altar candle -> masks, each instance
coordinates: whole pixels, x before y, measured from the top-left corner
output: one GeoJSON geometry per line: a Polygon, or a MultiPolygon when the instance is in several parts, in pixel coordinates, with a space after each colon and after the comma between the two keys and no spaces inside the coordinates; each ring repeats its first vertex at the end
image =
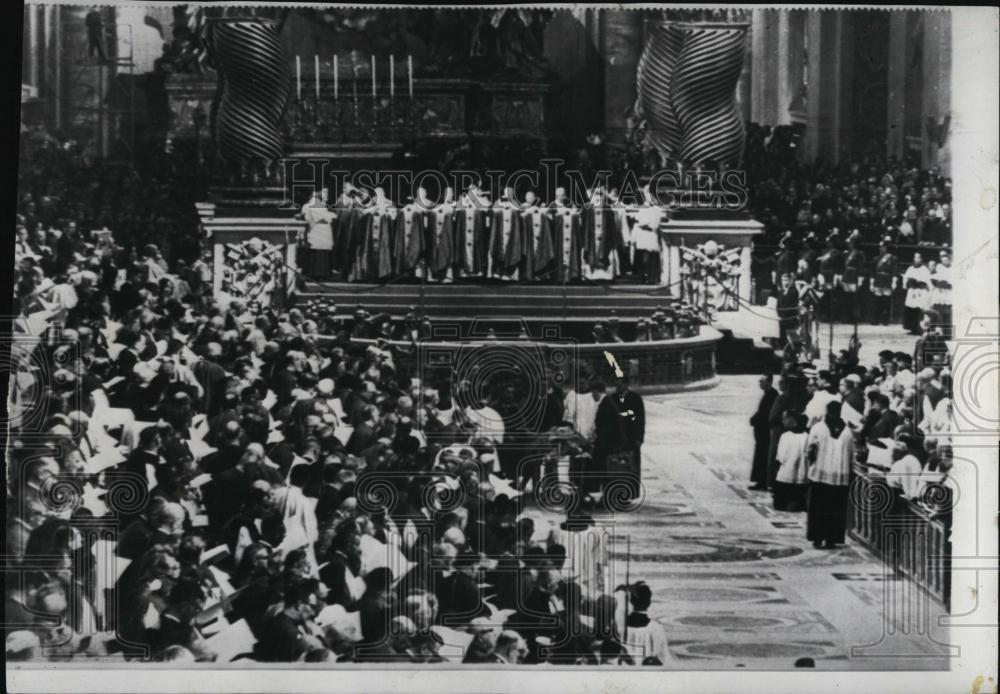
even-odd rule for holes
{"type": "Polygon", "coordinates": [[[390,90],[390,98],[394,98],[395,91],[394,78],[394,55],[390,54],[389,59],[390,90]]]}
{"type": "Polygon", "coordinates": [[[334,99],[336,100],[339,95],[339,70],[338,57],[335,53],[333,56],[333,75],[334,79],[333,83],[334,99]]]}
{"type": "Polygon", "coordinates": [[[320,68],[319,59],[318,55],[314,55],[315,82],[315,90],[317,101],[320,97],[320,68]]]}
{"type": "Polygon", "coordinates": [[[413,96],[413,68],[412,55],[408,55],[407,59],[408,69],[408,89],[410,98],[414,97],[413,96]]]}
{"type": "Polygon", "coordinates": [[[301,100],[301,60],[300,56],[296,55],[296,66],[297,98],[301,100]]]}
{"type": "Polygon", "coordinates": [[[372,87],[372,91],[373,101],[376,97],[376,66],[375,57],[373,54],[371,57],[371,73],[372,87]]]}

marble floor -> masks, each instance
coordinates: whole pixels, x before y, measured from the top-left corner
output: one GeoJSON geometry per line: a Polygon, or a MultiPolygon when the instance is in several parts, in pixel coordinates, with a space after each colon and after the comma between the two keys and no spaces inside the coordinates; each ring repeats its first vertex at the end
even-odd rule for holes
{"type": "Polygon", "coordinates": [[[799,658],[812,658],[817,669],[947,669],[952,650],[948,645],[947,630],[937,625],[945,609],[908,582],[887,574],[879,560],[852,541],[837,550],[815,550],[805,537],[805,515],[773,511],[769,494],[747,490],[753,437],[747,421],[760,395],[754,376],[725,376],[717,388],[702,392],[647,398],[647,433],[643,464],[644,500],[634,512],[617,515],[606,527],[611,536],[612,586],[625,581],[627,555],[631,581],[644,580],[651,586],[654,601],[649,615],[666,626],[673,660],[666,667],[681,669],[792,669],[799,658]]]}

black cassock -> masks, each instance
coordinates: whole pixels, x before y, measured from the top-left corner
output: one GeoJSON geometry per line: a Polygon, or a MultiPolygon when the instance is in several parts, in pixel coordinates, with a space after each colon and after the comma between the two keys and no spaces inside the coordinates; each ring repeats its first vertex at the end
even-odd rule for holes
{"type": "Polygon", "coordinates": [[[755,443],[754,454],[750,479],[752,483],[764,486],[768,485],[768,462],[771,432],[769,421],[770,411],[778,395],[777,391],[770,386],[762,395],[757,410],[750,420],[750,424],[753,428],[755,443]]]}
{"type": "Polygon", "coordinates": [[[633,498],[639,497],[641,447],[644,440],[645,426],[644,404],[642,397],[628,390],[622,399],[615,392],[603,398],[598,408],[595,421],[596,440],[594,450],[594,459],[595,471],[603,477],[605,487],[614,480],[625,476],[633,498]],[[615,459],[622,460],[620,454],[629,455],[632,460],[615,465],[615,459]]]}

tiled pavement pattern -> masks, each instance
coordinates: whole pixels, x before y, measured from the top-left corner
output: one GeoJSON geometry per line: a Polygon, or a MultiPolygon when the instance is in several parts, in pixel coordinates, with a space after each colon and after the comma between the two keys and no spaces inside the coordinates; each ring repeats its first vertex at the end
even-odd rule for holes
{"type": "MultiPolygon", "coordinates": [[[[944,609],[907,582],[887,575],[879,561],[850,540],[841,550],[815,550],[805,538],[805,515],[773,511],[769,494],[747,491],[753,436],[747,421],[760,394],[754,376],[726,376],[718,388],[704,392],[647,398],[647,432],[643,464],[645,499],[635,512],[618,515],[611,526],[613,586],[625,580],[627,538],[631,539],[630,580],[646,580],[655,598],[649,615],[666,626],[673,660],[666,667],[680,669],[791,669],[798,658],[813,657],[817,669],[944,669],[948,667],[947,629],[936,625],[944,609]]],[[[536,525],[541,539],[549,524],[536,525]]]]}

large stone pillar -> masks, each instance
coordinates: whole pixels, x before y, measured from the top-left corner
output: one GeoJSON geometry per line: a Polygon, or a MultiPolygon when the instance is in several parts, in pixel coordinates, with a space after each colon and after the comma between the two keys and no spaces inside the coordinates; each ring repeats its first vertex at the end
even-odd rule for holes
{"type": "Polygon", "coordinates": [[[786,69],[787,88],[789,101],[787,107],[789,123],[796,122],[804,122],[806,117],[802,91],[805,77],[805,49],[806,11],[800,10],[786,10],[787,31],[785,41],[785,49],[787,56],[785,61],[786,69]]]}
{"type": "Polygon", "coordinates": [[[627,132],[627,119],[634,106],[636,95],[636,72],[642,47],[643,13],[639,10],[617,9],[600,11],[600,23],[601,53],[604,63],[604,129],[610,144],[624,145],[627,132]]]}
{"type": "Polygon", "coordinates": [[[950,75],[951,71],[951,12],[928,11],[924,13],[923,54],[923,92],[921,120],[924,126],[922,141],[922,163],[923,167],[940,166],[946,170],[950,169],[950,149],[945,135],[938,132],[951,109],[950,75]]]}
{"type": "Polygon", "coordinates": [[[63,94],[62,53],[63,49],[62,34],[62,7],[54,4],[51,8],[52,12],[51,21],[51,48],[48,52],[47,61],[51,66],[51,89],[52,101],[50,110],[53,125],[57,130],[62,128],[63,94]]]}
{"type": "Polygon", "coordinates": [[[821,12],[813,10],[808,12],[806,22],[807,77],[808,91],[806,130],[803,150],[807,161],[813,161],[821,155],[820,144],[823,138],[820,128],[828,126],[825,122],[821,122],[823,113],[821,105],[822,85],[822,77],[820,69],[820,57],[822,49],[821,12]]]}
{"type": "Polygon", "coordinates": [[[779,10],[765,9],[754,9],[752,13],[751,26],[751,51],[753,58],[751,96],[751,120],[762,125],[778,125],[780,120],[781,96],[780,78],[782,57],[780,53],[781,32],[779,26],[783,12],[779,10]]]}
{"type": "Polygon", "coordinates": [[[27,32],[28,60],[28,69],[26,77],[28,84],[37,88],[39,84],[39,16],[40,8],[34,5],[25,5],[24,10],[27,16],[28,23],[27,32]]]}
{"type": "Polygon", "coordinates": [[[810,10],[807,20],[808,88],[807,126],[805,148],[807,160],[823,159],[836,164],[850,145],[850,102],[848,98],[854,59],[849,55],[853,29],[852,21],[846,12],[838,10],[810,10]]]}
{"type": "Polygon", "coordinates": [[[905,151],[905,131],[904,124],[906,77],[906,12],[895,11],[890,13],[889,24],[889,42],[887,100],[887,156],[891,158],[901,158],[905,151]]]}

